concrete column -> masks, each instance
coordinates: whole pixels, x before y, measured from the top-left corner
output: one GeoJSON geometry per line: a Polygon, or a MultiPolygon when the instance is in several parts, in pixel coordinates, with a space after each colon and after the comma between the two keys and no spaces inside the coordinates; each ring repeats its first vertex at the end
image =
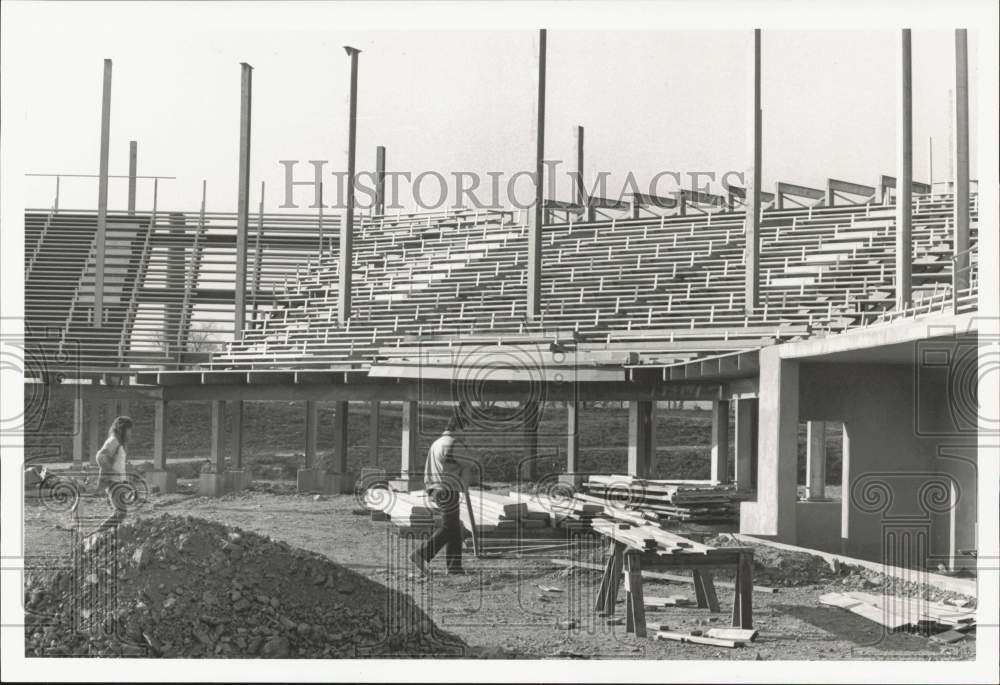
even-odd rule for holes
{"type": "Polygon", "coordinates": [[[88,430],[89,450],[89,458],[92,464],[96,464],[96,455],[102,445],[107,433],[107,427],[103,422],[102,411],[103,403],[96,400],[88,402],[89,426],[88,430]]]}
{"type": "Polygon", "coordinates": [[[970,284],[969,264],[970,218],[969,114],[967,29],[956,29],[955,34],[955,62],[956,68],[954,110],[954,162],[955,168],[954,223],[954,244],[955,258],[953,283],[955,290],[967,289],[970,284]]]}
{"type": "Polygon", "coordinates": [[[129,148],[130,152],[129,154],[128,189],[128,215],[135,215],[137,184],[137,141],[131,139],[129,148]]]}
{"type": "Polygon", "coordinates": [[[895,305],[897,310],[907,308],[912,301],[912,105],[911,42],[910,29],[902,29],[900,35],[899,52],[897,104],[897,128],[896,213],[896,300],[895,305]]]}
{"type": "Polygon", "coordinates": [[[101,126],[98,189],[98,209],[96,230],[94,312],[94,325],[100,327],[104,322],[103,307],[106,246],[106,233],[109,171],[110,121],[112,74],[112,60],[104,59],[101,126]]]}
{"type": "Polygon", "coordinates": [[[252,66],[246,63],[241,63],[241,85],[240,108],[238,186],[236,255],[234,295],[234,331],[235,339],[240,339],[245,326],[246,304],[246,286],[249,204],[251,120],[252,90],[252,66]]]}
{"type": "Polygon", "coordinates": [[[370,406],[369,431],[369,460],[371,466],[378,466],[380,463],[379,444],[380,432],[380,409],[381,405],[379,401],[371,401],[370,406]]]}
{"type": "Polygon", "coordinates": [[[777,346],[761,349],[759,360],[758,463],[756,501],[741,502],[740,531],[745,534],[772,536],[779,541],[795,544],[796,538],[799,390],[799,363],[794,360],[781,359],[777,346]]]}
{"type": "Polygon", "coordinates": [[[305,414],[305,443],[304,447],[305,459],[305,469],[311,469],[317,467],[317,441],[319,421],[318,402],[310,400],[306,401],[305,414]]]}
{"type": "Polygon", "coordinates": [[[348,435],[349,401],[338,401],[334,403],[335,410],[334,419],[334,458],[332,471],[336,474],[346,474],[348,470],[348,435]]]}
{"type": "Polygon", "coordinates": [[[826,442],[825,438],[826,426],[824,421],[808,421],[807,426],[807,460],[806,467],[807,494],[806,499],[812,501],[827,499],[825,495],[826,479],[826,442]]]}
{"type": "Polygon", "coordinates": [[[211,405],[210,450],[210,457],[217,473],[222,473],[226,467],[224,423],[224,418],[225,402],[220,400],[212,400],[211,405]]]}
{"type": "Polygon", "coordinates": [[[350,75],[348,145],[346,202],[343,220],[340,225],[338,291],[338,321],[342,326],[349,320],[351,311],[353,255],[353,241],[355,194],[354,190],[355,176],[357,116],[358,60],[360,51],[352,47],[344,46],[350,60],[350,75]]]}
{"type": "Polygon", "coordinates": [[[566,470],[568,474],[574,474],[578,472],[579,468],[579,433],[580,429],[579,418],[579,404],[576,402],[567,402],[567,457],[566,470]]]}
{"type": "Polygon", "coordinates": [[[528,235],[527,316],[530,321],[535,321],[541,316],[541,281],[542,237],[544,193],[544,149],[546,70],[546,29],[540,29],[539,35],[537,68],[538,66],[535,135],[535,194],[534,203],[529,213],[528,235]]]}
{"type": "Polygon", "coordinates": [[[423,489],[423,463],[424,455],[419,454],[419,403],[414,401],[404,401],[402,405],[401,438],[401,456],[400,475],[398,479],[390,480],[390,486],[394,489],[404,491],[423,489]]]}
{"type": "MultiPolygon", "coordinates": [[[[747,174],[745,235],[746,239],[745,256],[745,308],[747,313],[753,313],[759,303],[759,226],[761,210],[761,201],[760,190],[762,178],[762,120],[761,97],[761,29],[755,29],[753,43],[751,93],[752,161],[747,174]]],[[[684,213],[683,203],[680,214],[684,213]]]]}
{"type": "Polygon", "coordinates": [[[242,429],[243,419],[243,400],[237,400],[230,403],[231,411],[231,458],[232,468],[238,470],[243,469],[243,433],[242,429]]]}
{"type": "Polygon", "coordinates": [[[163,400],[156,400],[154,403],[154,435],[153,468],[161,471],[166,469],[168,442],[168,438],[167,434],[169,425],[167,413],[168,407],[168,403],[163,400]]]}
{"type": "Polygon", "coordinates": [[[842,440],[842,466],[841,489],[841,554],[847,554],[849,548],[848,541],[849,540],[851,499],[850,495],[852,483],[851,479],[850,456],[850,436],[848,423],[845,421],[843,425],[842,440]]]}
{"type": "Polygon", "coordinates": [[[629,401],[627,469],[630,476],[641,478],[646,478],[651,475],[654,444],[653,417],[653,401],[629,401]]]}
{"type": "Polygon", "coordinates": [[[540,479],[540,464],[538,458],[539,454],[538,429],[541,412],[540,404],[536,401],[524,402],[524,410],[525,420],[523,426],[523,433],[525,449],[525,456],[527,460],[527,478],[532,481],[540,479]]]}
{"type": "Polygon", "coordinates": [[[83,397],[76,397],[73,401],[73,451],[72,456],[74,468],[82,468],[85,460],[84,456],[86,423],[85,418],[85,405],[83,397]]]}
{"type": "Polygon", "coordinates": [[[727,470],[729,447],[729,414],[730,404],[728,400],[713,401],[713,407],[711,437],[711,480],[722,483],[729,482],[729,475],[727,470]]]}
{"type": "Polygon", "coordinates": [[[757,399],[741,399],[736,402],[735,421],[735,442],[734,477],[738,489],[745,492],[753,488],[752,474],[753,465],[756,460],[757,434],[756,428],[757,416],[757,399]]]}

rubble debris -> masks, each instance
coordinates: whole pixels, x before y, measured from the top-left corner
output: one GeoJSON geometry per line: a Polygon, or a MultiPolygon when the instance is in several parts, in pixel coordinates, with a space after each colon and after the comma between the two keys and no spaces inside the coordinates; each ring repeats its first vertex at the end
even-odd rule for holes
{"type": "MultiPolygon", "coordinates": [[[[425,637],[433,632],[430,618],[414,606],[398,614],[409,617],[405,625],[393,626],[391,639],[385,640],[388,623],[386,588],[330,561],[326,557],[248,532],[195,518],[162,515],[126,521],[111,534],[101,536],[89,551],[78,549],[80,571],[37,572],[26,576],[25,652],[27,656],[86,656],[203,658],[288,657],[329,658],[367,656],[441,655],[443,642],[436,636],[432,645],[425,637]]],[[[435,629],[434,633],[460,644],[459,640],[435,629]]],[[[392,602],[413,602],[403,595],[392,602]]]]}

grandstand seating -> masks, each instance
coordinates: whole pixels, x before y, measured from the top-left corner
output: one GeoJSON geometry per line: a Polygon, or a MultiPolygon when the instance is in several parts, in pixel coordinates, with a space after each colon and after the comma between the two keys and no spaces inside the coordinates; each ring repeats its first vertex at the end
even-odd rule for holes
{"type": "MultiPolygon", "coordinates": [[[[338,270],[336,222],[324,218],[322,238],[316,215],[260,215],[251,221],[248,291],[248,322],[240,338],[206,359],[192,354],[189,332],[196,323],[215,327],[221,338],[231,330],[235,221],[232,215],[193,213],[110,215],[105,294],[107,318],[101,327],[92,326],[94,213],[30,212],[26,214],[26,314],[31,328],[55,354],[74,341],[82,367],[96,369],[145,365],[174,369],[202,362],[209,369],[325,368],[339,365],[368,366],[376,355],[408,354],[414,343],[452,345],[460,336],[465,342],[570,337],[603,349],[689,355],[760,346],[760,339],[778,339],[875,323],[905,313],[894,312],[894,206],[869,204],[765,210],[761,224],[761,307],[752,316],[744,313],[743,211],[552,224],[543,227],[542,321],[530,326],[525,319],[527,228],[512,212],[486,210],[359,217],[353,255],[352,319],[342,328],[336,320],[338,270]]],[[[914,195],[914,313],[951,305],[951,198],[947,195],[914,195]]],[[[975,270],[972,289],[958,298],[959,307],[975,308],[975,270]]],[[[976,240],[977,196],[973,196],[972,241],[976,240]]]]}

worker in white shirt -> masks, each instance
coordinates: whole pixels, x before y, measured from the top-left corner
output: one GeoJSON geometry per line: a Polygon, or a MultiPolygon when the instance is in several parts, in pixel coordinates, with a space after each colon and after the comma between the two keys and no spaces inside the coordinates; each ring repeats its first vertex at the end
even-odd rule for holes
{"type": "Polygon", "coordinates": [[[132,419],[126,416],[118,416],[110,427],[106,441],[96,455],[96,460],[100,470],[99,475],[98,494],[106,494],[113,513],[99,526],[98,531],[116,527],[125,518],[126,506],[134,496],[134,490],[128,483],[126,474],[127,460],[126,447],[134,425],[132,419]]]}
{"type": "Polygon", "coordinates": [[[470,469],[456,458],[455,449],[459,431],[463,428],[461,418],[455,416],[450,419],[444,432],[431,446],[428,453],[424,474],[425,487],[427,494],[443,514],[442,522],[428,541],[409,557],[423,575],[429,575],[427,565],[444,547],[446,558],[447,574],[463,574],[462,557],[462,525],[460,519],[461,493],[466,490],[470,469]]]}

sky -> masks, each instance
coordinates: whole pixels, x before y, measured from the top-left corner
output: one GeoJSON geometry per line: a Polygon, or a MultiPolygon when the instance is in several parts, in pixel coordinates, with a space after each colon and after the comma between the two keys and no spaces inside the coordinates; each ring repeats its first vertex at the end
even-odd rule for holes
{"type": "MultiPolygon", "coordinates": [[[[496,174],[533,168],[537,32],[530,30],[380,30],[339,28],[334,12],[282,13],[267,4],[226,8],[196,5],[122,6],[98,16],[87,7],[34,3],[5,6],[3,79],[17,100],[4,106],[25,151],[25,173],[97,173],[103,58],[113,59],[110,173],[127,174],[129,140],[138,140],[139,174],[176,176],[158,185],[158,206],[189,211],[198,208],[205,179],[209,210],[236,211],[240,61],[253,65],[251,208],[257,210],[263,181],[265,211],[277,211],[285,201],[283,160],[298,160],[296,180],[311,179],[310,159],[328,160],[327,172],[346,168],[349,61],[342,45],[359,47],[358,170],[373,170],[376,145],[386,146],[389,171],[496,174]]],[[[577,124],[586,127],[585,182],[592,184],[598,169],[609,174],[608,195],[617,195],[629,172],[643,185],[661,171],[726,173],[745,170],[749,158],[751,30],[584,30],[554,27],[548,30],[546,159],[564,161],[557,176],[556,198],[569,201],[577,124]]],[[[762,36],[763,189],[780,180],[824,188],[827,177],[874,185],[878,174],[894,174],[897,30],[764,29],[762,36]]],[[[928,181],[928,151],[932,137],[936,181],[948,175],[949,92],[955,76],[952,30],[913,29],[914,172],[917,180],[928,181]]],[[[61,184],[60,207],[95,208],[96,179],[65,179],[61,184]]],[[[50,207],[55,193],[52,178],[26,178],[23,187],[25,207],[50,207]]],[[[978,36],[970,31],[970,111],[976,113],[978,36]]],[[[124,209],[126,181],[112,179],[110,207],[124,209]]],[[[152,183],[140,183],[139,208],[152,205],[152,183]]],[[[299,188],[293,198],[304,210],[312,202],[311,190],[299,188]]],[[[425,179],[421,195],[432,200],[439,194],[434,179],[425,179]]],[[[972,119],[972,165],[976,166],[976,122],[972,119]]],[[[404,183],[401,202],[412,202],[404,183]]]]}

